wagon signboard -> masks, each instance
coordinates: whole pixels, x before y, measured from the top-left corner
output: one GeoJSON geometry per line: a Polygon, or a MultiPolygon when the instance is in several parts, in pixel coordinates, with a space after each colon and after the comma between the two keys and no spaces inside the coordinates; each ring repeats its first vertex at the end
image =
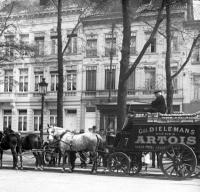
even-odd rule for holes
{"type": "Polygon", "coordinates": [[[191,147],[195,151],[200,151],[200,133],[199,124],[183,124],[185,125],[177,124],[157,124],[153,123],[155,124],[142,124],[134,125],[130,131],[129,129],[130,133],[129,136],[125,137],[125,141],[124,145],[126,145],[127,149],[137,151],[162,151],[165,147],[170,145],[171,144],[185,144],[191,147]]]}

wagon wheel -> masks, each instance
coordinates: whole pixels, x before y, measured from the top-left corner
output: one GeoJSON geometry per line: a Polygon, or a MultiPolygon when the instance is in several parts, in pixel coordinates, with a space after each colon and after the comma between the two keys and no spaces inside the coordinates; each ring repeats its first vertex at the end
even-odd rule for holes
{"type": "Polygon", "coordinates": [[[108,161],[108,169],[111,173],[128,174],[129,174],[130,170],[130,159],[125,153],[121,152],[117,152],[113,153],[109,156],[108,161]]]}
{"type": "Polygon", "coordinates": [[[159,160],[161,169],[166,176],[170,178],[177,179],[183,179],[191,176],[195,169],[197,162],[197,160],[195,154],[191,148],[183,144],[175,144],[167,147],[165,151],[160,154],[160,158],[159,160]]]}
{"type": "Polygon", "coordinates": [[[130,174],[135,175],[139,173],[141,171],[142,167],[141,157],[140,154],[131,154],[130,157],[131,162],[130,165],[130,174]]]}

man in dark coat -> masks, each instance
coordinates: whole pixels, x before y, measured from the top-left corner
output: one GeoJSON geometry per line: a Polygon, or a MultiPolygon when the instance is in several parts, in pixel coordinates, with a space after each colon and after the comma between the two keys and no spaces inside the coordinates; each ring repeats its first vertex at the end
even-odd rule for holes
{"type": "Polygon", "coordinates": [[[164,97],[162,95],[160,90],[156,90],[155,92],[154,90],[154,93],[156,97],[156,98],[153,102],[152,100],[151,107],[149,108],[145,108],[145,111],[148,112],[153,112],[151,113],[155,112],[159,112],[164,114],[166,111],[166,105],[164,97]]]}

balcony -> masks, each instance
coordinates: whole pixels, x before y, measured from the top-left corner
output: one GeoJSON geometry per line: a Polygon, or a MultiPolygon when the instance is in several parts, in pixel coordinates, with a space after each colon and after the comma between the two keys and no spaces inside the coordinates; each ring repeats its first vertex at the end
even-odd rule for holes
{"type": "Polygon", "coordinates": [[[13,97],[14,93],[10,92],[4,92],[0,93],[0,102],[12,102],[13,101],[13,97]]]}
{"type": "MultiPolygon", "coordinates": [[[[154,95],[154,90],[139,89],[135,89],[133,90],[128,90],[128,94],[127,92],[128,97],[130,97],[134,99],[136,98],[143,99],[152,99],[154,95]]],[[[109,96],[109,90],[98,90],[94,91],[84,91],[82,92],[82,96],[86,98],[105,98],[109,96]]],[[[177,99],[182,99],[183,97],[183,93],[182,89],[176,89],[178,90],[174,90],[174,98],[177,99]]],[[[111,97],[112,97],[116,98],[118,90],[111,90],[111,97]]],[[[166,90],[163,90],[163,94],[165,95],[166,94],[166,90]]]]}

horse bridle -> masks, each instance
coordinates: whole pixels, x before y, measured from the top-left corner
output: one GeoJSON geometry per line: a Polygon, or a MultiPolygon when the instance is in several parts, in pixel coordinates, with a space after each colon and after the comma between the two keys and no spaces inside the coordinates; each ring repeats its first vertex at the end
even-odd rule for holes
{"type": "Polygon", "coordinates": [[[70,143],[64,142],[66,141],[61,140],[63,135],[67,132],[63,132],[58,139],[55,135],[50,135],[54,137],[52,138],[56,140],[56,142],[61,142],[65,144],[69,145],[70,149],[72,149],[72,144],[70,143]]]}

